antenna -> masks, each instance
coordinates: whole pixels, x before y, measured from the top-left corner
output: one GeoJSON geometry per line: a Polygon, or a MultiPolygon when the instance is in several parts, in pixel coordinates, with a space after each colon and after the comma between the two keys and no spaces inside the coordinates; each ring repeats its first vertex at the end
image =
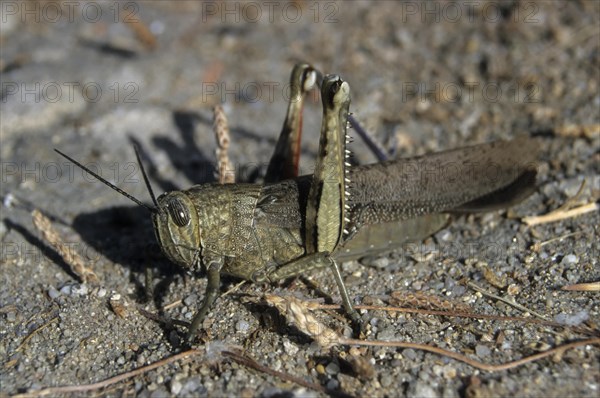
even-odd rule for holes
{"type": "MultiPolygon", "coordinates": [[[[150,212],[154,213],[158,212],[158,208],[149,206],[116,186],[81,164],[77,161],[67,155],[56,149],[53,150],[75,164],[85,171],[89,173],[101,182],[137,204],[148,209],[150,212]]],[[[143,168],[142,169],[147,186],[149,187],[146,175],[143,168]]],[[[154,202],[156,205],[156,200],[151,190],[150,191],[154,202]]]]}
{"type": "Polygon", "coordinates": [[[154,204],[158,210],[159,206],[151,186],[146,172],[145,170],[139,154],[138,147],[137,145],[134,145],[134,149],[138,163],[142,172],[144,179],[146,185],[152,200],[154,204]]]}

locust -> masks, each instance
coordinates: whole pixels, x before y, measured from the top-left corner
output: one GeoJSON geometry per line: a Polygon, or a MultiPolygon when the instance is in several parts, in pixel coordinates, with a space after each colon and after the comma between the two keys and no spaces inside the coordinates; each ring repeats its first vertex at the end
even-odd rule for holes
{"type": "MultiPolygon", "coordinates": [[[[219,295],[221,275],[225,274],[248,281],[273,283],[324,267],[330,268],[338,287],[344,309],[356,328],[361,327],[361,318],[354,308],[339,267],[342,262],[391,251],[409,241],[420,241],[444,227],[454,214],[501,209],[522,201],[535,190],[537,146],[534,139],[523,136],[510,141],[498,141],[460,148],[413,158],[392,160],[365,165],[350,166],[347,135],[350,100],[350,84],[336,75],[323,75],[309,64],[301,63],[293,68],[291,76],[291,95],[284,124],[266,173],[264,184],[238,183],[227,184],[207,183],[164,193],[156,199],[145,171],[141,168],[153,205],[146,204],[107,181],[61,151],[57,152],[127,198],[148,209],[151,214],[155,234],[163,253],[171,261],[195,276],[205,271],[208,280],[204,296],[186,334],[190,342],[219,295]],[[298,176],[303,107],[307,94],[316,86],[320,86],[323,114],[316,164],[312,175],[298,176]]],[[[141,166],[141,159],[136,149],[136,157],[141,166]]]]}

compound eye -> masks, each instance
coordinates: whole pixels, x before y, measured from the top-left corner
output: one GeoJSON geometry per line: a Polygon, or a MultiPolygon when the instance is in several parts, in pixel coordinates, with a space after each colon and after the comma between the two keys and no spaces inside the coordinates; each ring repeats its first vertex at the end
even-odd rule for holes
{"type": "Polygon", "coordinates": [[[188,210],[179,198],[174,198],[168,201],[167,207],[170,215],[174,222],[180,227],[187,226],[190,222],[190,216],[188,210]]]}

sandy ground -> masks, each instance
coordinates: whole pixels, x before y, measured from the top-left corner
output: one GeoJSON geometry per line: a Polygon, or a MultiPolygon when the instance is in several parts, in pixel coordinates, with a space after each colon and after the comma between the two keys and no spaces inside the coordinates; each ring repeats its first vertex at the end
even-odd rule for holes
{"type": "MultiPolygon", "coordinates": [[[[170,2],[5,2],[1,2],[1,191],[0,394],[11,395],[53,386],[82,385],[100,381],[181,352],[184,329],[141,316],[138,307],[174,319],[189,320],[203,294],[206,280],[187,277],[159,253],[147,212],[73,167],[53,151],[55,147],[79,159],[143,201],[150,201],[131,148],[137,143],[148,166],[154,189],[161,192],[214,180],[215,144],[211,129],[211,106],[224,102],[232,133],[231,157],[240,181],[254,180],[269,159],[285,113],[287,79],[294,63],[304,59],[327,73],[338,73],[352,86],[354,115],[387,148],[407,156],[523,134],[539,136],[542,151],[536,193],[509,211],[460,218],[424,242],[366,263],[347,262],[342,269],[352,298],[362,304],[394,304],[393,296],[414,297],[402,306],[436,308],[467,304],[476,313],[528,318],[522,321],[371,311],[361,314],[368,325],[367,339],[427,343],[461,353],[479,361],[497,365],[599,335],[600,297],[597,292],[563,291],[562,286],[599,281],[598,211],[530,228],[520,221],[521,216],[543,214],[560,206],[587,181],[575,204],[597,203],[600,183],[599,3],[591,1],[426,3],[412,2],[170,2]],[[81,255],[100,281],[83,284],[34,227],[30,213],[35,207],[51,217],[66,246],[81,255]],[[463,285],[465,280],[528,308],[524,312],[463,285]],[[154,270],[152,299],[144,299],[144,271],[148,266],[154,270]],[[532,323],[534,312],[555,323],[532,323]]],[[[600,348],[588,345],[508,370],[489,373],[445,357],[411,349],[338,347],[323,351],[268,306],[244,303],[243,296],[267,292],[335,303],[340,301],[332,276],[326,269],[277,286],[247,285],[217,301],[200,334],[198,354],[87,394],[117,396],[318,396],[326,394],[247,367],[221,352],[241,349],[261,365],[328,389],[330,395],[383,396],[597,396],[600,385],[600,348]],[[364,368],[351,367],[351,357],[358,357],[364,368]]],[[[320,108],[317,97],[306,109],[302,169],[310,173],[318,143],[320,108]]],[[[318,311],[317,317],[336,330],[348,334],[347,321],[335,313],[318,311]]],[[[358,138],[352,146],[356,163],[375,161],[358,138]]],[[[239,281],[225,278],[223,292],[239,281]]]]}

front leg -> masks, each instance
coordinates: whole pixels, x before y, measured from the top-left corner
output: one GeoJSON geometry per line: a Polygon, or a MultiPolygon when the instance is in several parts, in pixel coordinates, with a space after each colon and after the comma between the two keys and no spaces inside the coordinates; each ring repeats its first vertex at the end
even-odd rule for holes
{"type": "Polygon", "coordinates": [[[208,281],[203,302],[200,308],[194,316],[186,337],[186,340],[191,343],[198,329],[199,328],[208,312],[214,303],[219,294],[220,288],[220,271],[223,263],[214,261],[209,264],[207,271],[208,281]]]}

